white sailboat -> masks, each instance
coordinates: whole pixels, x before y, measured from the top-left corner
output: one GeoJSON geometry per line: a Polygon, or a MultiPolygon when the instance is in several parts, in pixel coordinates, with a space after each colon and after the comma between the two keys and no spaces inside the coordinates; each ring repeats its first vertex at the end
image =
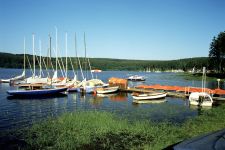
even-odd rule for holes
{"type": "MultiPolygon", "coordinates": [[[[86,76],[85,79],[83,75],[83,80],[78,86],[78,92],[87,93],[93,93],[95,90],[97,86],[102,86],[106,83],[104,83],[100,80],[98,79],[94,79],[93,74],[91,71],[92,70],[91,67],[90,62],[88,57],[87,59],[86,52],[86,45],[85,32],[84,35],[84,40],[85,56],[85,62],[86,60],[85,65],[86,76]],[[93,79],[87,80],[88,76],[88,70],[87,68],[89,67],[91,75],[91,78],[93,79]],[[88,67],[87,65],[88,62],[88,67]]],[[[80,66],[81,68],[81,65],[80,66]]]]}
{"type": "Polygon", "coordinates": [[[33,43],[33,75],[30,77],[26,79],[26,84],[47,84],[48,82],[48,78],[45,78],[41,77],[42,68],[41,65],[42,65],[41,62],[41,41],[39,45],[40,49],[40,57],[39,64],[40,68],[38,69],[40,69],[40,73],[39,76],[36,76],[36,71],[35,56],[35,51],[34,38],[34,34],[32,35],[33,43]]]}
{"type": "Polygon", "coordinates": [[[8,83],[20,80],[23,80],[25,77],[26,61],[25,57],[26,57],[25,51],[26,53],[26,41],[24,37],[24,65],[22,74],[8,79],[0,79],[0,83],[8,83]]]}
{"type": "Polygon", "coordinates": [[[13,82],[19,80],[23,80],[25,77],[25,71],[23,71],[21,75],[16,76],[12,78],[6,79],[2,79],[1,78],[0,83],[8,83],[13,82]]]}
{"type": "Polygon", "coordinates": [[[191,93],[189,97],[189,101],[190,105],[202,106],[206,106],[208,107],[212,106],[213,102],[212,98],[209,94],[205,92],[206,78],[206,69],[207,68],[203,67],[202,83],[202,92],[195,92],[191,93]]]}

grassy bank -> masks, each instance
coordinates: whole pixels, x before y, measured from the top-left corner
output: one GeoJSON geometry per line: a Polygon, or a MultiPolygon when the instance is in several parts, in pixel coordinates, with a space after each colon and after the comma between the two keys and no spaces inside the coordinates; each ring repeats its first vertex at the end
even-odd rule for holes
{"type": "Polygon", "coordinates": [[[98,112],[94,111],[88,112],[71,113],[65,114],[56,119],[49,119],[39,124],[36,124],[25,133],[24,133],[23,137],[28,146],[27,149],[162,149],[177,142],[205,133],[221,129],[225,127],[225,105],[223,105],[203,112],[201,116],[188,120],[184,123],[179,125],[168,123],[156,123],[148,121],[144,122],[137,121],[131,122],[123,119],[123,120],[110,113],[104,112],[98,112]]]}

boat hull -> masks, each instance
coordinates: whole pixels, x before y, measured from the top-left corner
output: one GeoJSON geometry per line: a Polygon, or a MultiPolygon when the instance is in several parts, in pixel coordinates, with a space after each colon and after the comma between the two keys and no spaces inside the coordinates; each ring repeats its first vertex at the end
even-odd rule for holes
{"type": "Polygon", "coordinates": [[[163,99],[159,99],[149,100],[135,100],[132,102],[136,103],[141,104],[149,103],[154,104],[163,103],[167,101],[164,97],[163,99]]]}
{"type": "Polygon", "coordinates": [[[77,92],[78,90],[78,88],[76,87],[72,88],[68,88],[67,92],[68,91],[69,92],[77,92]]]}
{"type": "Polygon", "coordinates": [[[189,97],[189,101],[190,105],[200,106],[211,107],[213,103],[212,97],[207,93],[203,92],[194,92],[192,93],[191,93],[189,97]]]}
{"type": "Polygon", "coordinates": [[[130,81],[145,81],[145,79],[127,79],[130,81]]]}
{"type": "Polygon", "coordinates": [[[94,93],[95,87],[91,86],[88,86],[84,87],[79,87],[77,88],[77,92],[84,93],[88,93],[89,94],[94,93]]]}
{"type": "Polygon", "coordinates": [[[119,87],[109,87],[107,88],[97,88],[97,90],[96,90],[98,94],[104,94],[113,93],[118,91],[119,87]]]}
{"type": "Polygon", "coordinates": [[[19,80],[23,80],[25,77],[25,72],[22,73],[22,74],[13,78],[7,79],[1,79],[0,82],[4,83],[8,83],[13,82],[19,80]]]}
{"type": "Polygon", "coordinates": [[[146,80],[143,76],[133,75],[135,76],[131,76],[127,78],[127,80],[132,81],[145,81],[146,80]]]}
{"type": "Polygon", "coordinates": [[[152,94],[145,94],[135,95],[131,96],[134,98],[132,99],[139,100],[148,100],[157,99],[161,99],[166,97],[167,93],[156,93],[152,94]]]}
{"type": "Polygon", "coordinates": [[[9,90],[6,92],[10,95],[15,96],[37,96],[54,95],[59,93],[64,92],[68,89],[66,88],[57,88],[55,89],[49,89],[33,90],[9,90]]]}

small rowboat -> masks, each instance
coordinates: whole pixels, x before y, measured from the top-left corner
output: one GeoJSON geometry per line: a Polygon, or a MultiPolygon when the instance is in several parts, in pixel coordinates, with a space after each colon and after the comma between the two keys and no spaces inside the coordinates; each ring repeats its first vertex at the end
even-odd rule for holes
{"type": "Polygon", "coordinates": [[[104,94],[113,93],[117,91],[118,91],[119,87],[120,86],[116,86],[114,87],[105,87],[97,88],[96,90],[98,94],[104,94]]]}
{"type": "Polygon", "coordinates": [[[59,93],[64,92],[68,89],[66,88],[51,88],[49,89],[32,90],[9,90],[6,92],[10,95],[15,96],[27,96],[25,97],[30,96],[45,96],[54,95],[59,93]]]}
{"type": "Polygon", "coordinates": [[[165,98],[167,94],[168,93],[162,92],[164,93],[153,92],[155,93],[151,93],[137,94],[132,94],[133,99],[138,100],[147,100],[158,99],[165,98]]]}
{"type": "Polygon", "coordinates": [[[156,104],[163,103],[167,101],[165,98],[163,98],[161,99],[147,100],[133,100],[133,103],[142,104],[150,103],[151,104],[156,104]]]}

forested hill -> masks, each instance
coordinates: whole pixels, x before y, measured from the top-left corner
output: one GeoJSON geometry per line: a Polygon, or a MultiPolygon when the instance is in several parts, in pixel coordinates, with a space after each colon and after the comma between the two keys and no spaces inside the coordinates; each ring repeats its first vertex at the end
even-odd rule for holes
{"type": "MultiPolygon", "coordinates": [[[[92,69],[111,70],[126,70],[141,71],[148,70],[155,71],[157,70],[162,71],[180,69],[185,71],[190,70],[194,67],[197,69],[201,69],[203,66],[208,67],[208,58],[206,57],[199,57],[197,58],[192,58],[173,60],[162,61],[154,60],[134,60],[120,59],[98,58],[91,58],[89,59],[92,67],[92,69]]],[[[23,58],[24,58],[23,54],[16,54],[4,53],[0,52],[0,68],[23,68],[23,58]]],[[[30,62],[31,66],[33,62],[33,59],[32,55],[26,55],[26,68],[30,68],[29,61],[30,62]]],[[[77,66],[77,60],[76,58],[72,58],[72,63],[73,61],[74,66],[77,66]]],[[[84,67],[85,63],[86,62],[84,58],[80,58],[81,63],[84,67]]],[[[70,70],[72,68],[71,67],[69,59],[68,60],[68,66],[70,70]]],[[[52,58],[52,64],[55,64],[55,58],[52,58]]],[[[47,65],[47,59],[49,58],[43,58],[47,65]]],[[[65,65],[65,58],[66,57],[62,58],[65,65]]],[[[36,58],[36,65],[38,65],[38,61],[36,58]]]]}

